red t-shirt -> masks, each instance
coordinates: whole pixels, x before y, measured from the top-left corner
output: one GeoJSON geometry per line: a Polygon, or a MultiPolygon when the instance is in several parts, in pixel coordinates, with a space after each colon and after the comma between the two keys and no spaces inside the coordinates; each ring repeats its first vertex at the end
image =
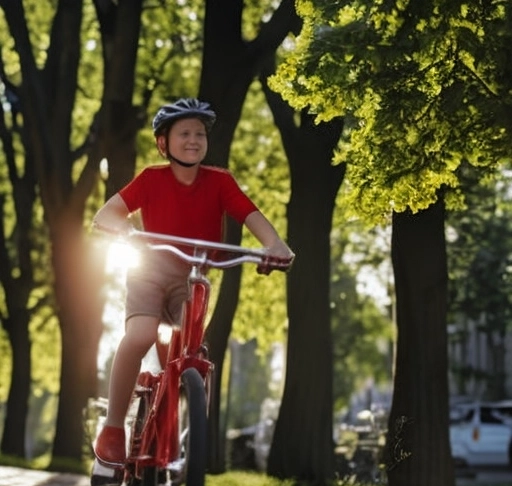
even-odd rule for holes
{"type": "Polygon", "coordinates": [[[147,167],[119,192],[130,213],[140,209],[145,231],[147,231],[177,236],[215,241],[222,241],[222,226],[224,214],[228,214],[241,224],[251,212],[258,210],[255,205],[240,188],[234,178],[227,170],[209,166],[200,166],[196,179],[191,185],[184,185],[176,179],[169,164],[147,167]]]}

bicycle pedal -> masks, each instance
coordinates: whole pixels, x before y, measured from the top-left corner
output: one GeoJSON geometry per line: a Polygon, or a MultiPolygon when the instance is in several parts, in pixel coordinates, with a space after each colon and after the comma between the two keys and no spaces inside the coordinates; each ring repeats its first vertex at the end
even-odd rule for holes
{"type": "Polygon", "coordinates": [[[140,385],[137,384],[134,390],[134,393],[138,396],[142,397],[145,394],[147,394],[151,392],[152,390],[152,388],[140,385]]]}
{"type": "Polygon", "coordinates": [[[167,470],[169,471],[171,482],[171,484],[180,484],[184,481],[185,477],[185,472],[186,462],[184,458],[180,458],[167,465],[167,470]]]}
{"type": "Polygon", "coordinates": [[[91,486],[121,486],[123,481],[124,473],[122,469],[106,467],[97,460],[95,460],[93,465],[91,477],[91,486]]]}

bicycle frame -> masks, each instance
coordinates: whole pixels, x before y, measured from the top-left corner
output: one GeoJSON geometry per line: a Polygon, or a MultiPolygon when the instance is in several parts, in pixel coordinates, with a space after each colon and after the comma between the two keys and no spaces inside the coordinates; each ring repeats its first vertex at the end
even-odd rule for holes
{"type": "Polygon", "coordinates": [[[135,465],[135,475],[139,477],[141,467],[153,466],[172,469],[172,463],[180,459],[180,441],[177,423],[180,376],[185,369],[192,367],[198,370],[205,383],[205,390],[209,390],[210,380],[214,365],[206,358],[207,350],[203,344],[204,326],[210,295],[210,282],[198,266],[193,266],[188,279],[190,290],[189,297],[184,305],[181,327],[173,326],[169,344],[157,343],[157,350],[163,369],[158,375],[143,371],[138,378],[138,393],[142,399],[148,399],[150,410],[139,440],[132,441],[132,450],[126,461],[135,465]],[[156,390],[146,397],[142,396],[156,386],[156,390]]]}

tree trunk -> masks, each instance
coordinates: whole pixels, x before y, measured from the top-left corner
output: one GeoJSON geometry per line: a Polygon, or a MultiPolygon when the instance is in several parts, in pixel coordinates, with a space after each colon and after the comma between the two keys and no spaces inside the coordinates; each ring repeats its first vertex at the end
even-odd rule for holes
{"type": "Polygon", "coordinates": [[[267,59],[261,77],[266,97],[281,135],[290,166],[291,180],[291,197],[288,208],[288,242],[297,255],[287,282],[287,303],[289,322],[285,386],[267,466],[268,473],[279,478],[294,478],[324,483],[334,477],[333,417],[332,374],[333,366],[330,309],[330,236],[336,196],[345,174],[345,166],[333,166],[331,161],[343,127],[343,120],[339,118],[327,123],[315,124],[312,116],[301,113],[300,126],[296,126],[294,119],[295,113],[280,97],[266,87],[266,79],[274,70],[274,59],[267,59]]]}
{"type": "Polygon", "coordinates": [[[331,217],[330,200],[320,196],[321,188],[312,184],[308,187],[317,198],[314,202],[301,191],[295,191],[288,209],[289,243],[297,253],[293,269],[288,277],[288,312],[289,320],[285,386],[268,462],[268,473],[279,478],[294,478],[311,481],[320,481],[333,478],[332,399],[332,346],[330,330],[329,299],[329,268],[331,217]]]}
{"type": "MultiPolygon", "coordinates": [[[[210,409],[215,410],[214,414],[209,415],[208,430],[209,443],[217,445],[209,448],[210,473],[218,473],[225,470],[225,441],[227,421],[223,419],[220,408],[221,398],[221,382],[225,353],[228,343],[231,330],[231,326],[222,325],[232,322],[237,307],[241,281],[241,265],[224,271],[219,294],[223,297],[222,305],[216,306],[207,330],[205,339],[210,350],[209,357],[215,365],[212,381],[210,409]]],[[[241,226],[229,219],[226,228],[226,240],[233,244],[239,244],[241,240],[241,226]]]]}
{"type": "MultiPolygon", "coordinates": [[[[211,103],[217,114],[217,120],[211,133],[207,159],[205,163],[222,167],[228,166],[230,148],[249,86],[257,76],[260,65],[268,55],[273,53],[297,21],[292,0],[282,0],[280,6],[270,21],[264,24],[257,38],[247,43],[241,36],[242,13],[244,4],[242,0],[206,0],[203,59],[199,97],[211,103]]],[[[224,272],[223,278],[229,281],[221,285],[216,312],[223,319],[213,319],[208,328],[211,356],[216,368],[216,376],[220,376],[236,306],[233,308],[233,290],[239,288],[240,272],[234,271],[224,272]]],[[[210,426],[208,469],[210,473],[221,473],[225,471],[224,436],[221,430],[212,429],[221,424],[219,403],[220,389],[220,379],[213,383],[214,388],[209,413],[210,426]]],[[[228,240],[231,244],[237,242],[228,240]]]]}
{"type": "Polygon", "coordinates": [[[386,462],[390,486],[449,486],[454,484],[454,474],[449,442],[447,339],[446,319],[447,303],[447,266],[444,227],[444,205],[441,197],[438,202],[427,209],[415,214],[409,212],[393,214],[392,255],[396,291],[397,313],[397,343],[393,401],[390,417],[386,451],[386,462]]]}
{"type": "Polygon", "coordinates": [[[25,441],[31,378],[31,347],[28,329],[30,314],[24,309],[10,316],[4,323],[4,327],[7,332],[12,351],[12,365],[11,382],[8,396],[1,447],[2,454],[25,458],[25,441]]]}
{"type": "MultiPolygon", "coordinates": [[[[0,449],[3,454],[25,458],[26,454],[25,443],[31,379],[31,342],[29,328],[31,313],[28,308],[28,301],[35,286],[34,277],[34,263],[31,256],[35,246],[32,236],[33,212],[36,195],[34,169],[31,163],[30,153],[25,154],[25,169],[22,174],[18,173],[15,148],[13,138],[13,129],[7,126],[3,104],[0,108],[0,136],[9,177],[16,221],[16,225],[8,235],[6,225],[0,229],[0,278],[5,296],[6,314],[1,320],[8,337],[12,352],[12,370],[5,417],[3,434],[0,449]]],[[[0,221],[6,221],[6,198],[3,194],[0,198],[0,221]]],[[[20,90],[15,86],[9,86],[12,95],[20,97],[20,90]]],[[[0,58],[0,73],[4,73],[3,60],[0,58]]],[[[11,105],[11,113],[15,113],[20,107],[11,105]]]]}
{"type": "Polygon", "coordinates": [[[333,399],[332,394],[332,341],[330,323],[329,287],[330,283],[330,236],[335,199],[344,175],[345,166],[332,166],[331,161],[334,148],[338,142],[342,126],[341,119],[327,124],[315,125],[307,114],[301,115],[301,127],[293,129],[293,114],[283,101],[278,105],[276,99],[267,91],[267,97],[281,133],[290,164],[292,184],[292,193],[288,208],[288,242],[296,254],[294,265],[287,279],[287,293],[289,321],[285,386],[268,462],[268,473],[274,477],[314,481],[320,484],[334,478],[334,458],[332,418],[333,399]]]}
{"type": "Polygon", "coordinates": [[[143,0],[133,0],[128,2],[102,4],[97,10],[99,19],[103,47],[105,71],[104,92],[100,114],[100,134],[102,141],[102,149],[101,156],[107,158],[109,165],[109,176],[106,182],[106,199],[113,195],[133,178],[135,170],[137,133],[145,123],[144,107],[133,106],[133,98],[135,82],[135,71],[139,41],[143,0]]]}
{"type": "Polygon", "coordinates": [[[55,279],[55,293],[59,308],[58,314],[61,331],[61,369],[59,402],[52,460],[50,469],[62,470],[65,465],[60,462],[61,458],[82,459],[84,448],[83,412],[89,397],[96,396],[97,376],[97,359],[99,340],[101,333],[101,304],[98,293],[103,275],[100,258],[95,259],[90,244],[83,235],[81,216],[70,216],[61,218],[59,225],[52,231],[53,250],[52,254],[55,279]]]}
{"type": "Polygon", "coordinates": [[[268,474],[280,478],[293,478],[323,483],[334,478],[332,371],[333,367],[330,310],[330,236],[336,196],[345,174],[345,166],[333,166],[331,161],[343,127],[343,120],[338,118],[329,123],[315,124],[312,116],[302,113],[299,128],[294,123],[294,111],[266,86],[264,79],[273,71],[273,60],[268,60],[262,75],[266,97],[281,135],[290,166],[291,178],[291,197],[288,207],[288,242],[297,255],[287,282],[287,304],[289,321],[285,386],[267,466],[268,474]]]}

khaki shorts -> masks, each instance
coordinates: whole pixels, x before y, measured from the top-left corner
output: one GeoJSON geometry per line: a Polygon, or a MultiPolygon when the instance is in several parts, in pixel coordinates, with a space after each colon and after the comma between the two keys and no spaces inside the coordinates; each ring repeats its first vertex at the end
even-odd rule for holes
{"type": "Polygon", "coordinates": [[[130,269],[127,276],[126,295],[126,306],[125,311],[126,321],[132,317],[137,315],[154,316],[169,324],[179,324],[183,302],[188,298],[189,293],[187,279],[190,269],[190,265],[186,264],[167,252],[151,251],[141,255],[141,263],[135,268],[130,269]]]}

